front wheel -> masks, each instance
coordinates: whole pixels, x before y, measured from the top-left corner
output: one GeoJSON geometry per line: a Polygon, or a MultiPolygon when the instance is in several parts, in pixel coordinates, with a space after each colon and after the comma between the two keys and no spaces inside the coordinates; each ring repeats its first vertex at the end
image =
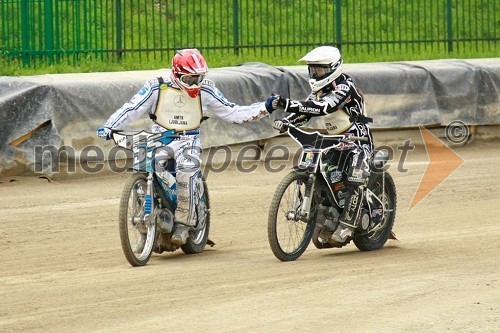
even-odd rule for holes
{"type": "Polygon", "coordinates": [[[384,210],[384,214],[380,222],[372,228],[368,229],[368,232],[360,235],[354,238],[354,243],[359,250],[364,251],[370,251],[379,249],[384,245],[391,234],[392,228],[394,223],[397,205],[397,200],[396,187],[392,177],[387,171],[382,173],[372,173],[368,183],[368,187],[379,199],[382,203],[384,210]]]}
{"type": "Polygon", "coordinates": [[[132,266],[141,266],[146,265],[150,258],[153,250],[156,233],[156,224],[154,220],[152,224],[144,220],[145,212],[145,206],[147,187],[147,179],[144,174],[134,173],[128,180],[124,186],[120,203],[119,218],[119,229],[122,249],[127,260],[132,266]]]}
{"type": "MultiPolygon", "coordinates": [[[[308,178],[307,174],[294,171],[285,176],[277,188],[271,203],[268,218],[268,240],[273,253],[280,261],[293,261],[300,257],[306,249],[311,239],[314,228],[315,217],[310,215],[307,219],[299,215],[305,196],[311,193],[306,193],[308,178]]],[[[314,201],[310,206],[314,208],[314,201]]]]}
{"type": "Polygon", "coordinates": [[[196,215],[197,225],[201,228],[191,233],[187,240],[185,245],[181,245],[182,251],[187,254],[195,254],[203,252],[206,246],[209,233],[210,225],[210,205],[208,187],[204,178],[201,178],[203,185],[203,193],[198,200],[196,207],[196,215]]]}

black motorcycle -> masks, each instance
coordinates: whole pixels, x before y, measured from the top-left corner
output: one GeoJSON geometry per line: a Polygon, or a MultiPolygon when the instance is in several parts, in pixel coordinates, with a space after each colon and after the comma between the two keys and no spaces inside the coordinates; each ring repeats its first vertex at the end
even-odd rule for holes
{"type": "Polygon", "coordinates": [[[274,255],[281,261],[292,261],[300,257],[306,249],[311,240],[318,249],[342,247],[353,241],[357,248],[362,251],[368,251],[380,249],[390,237],[395,239],[392,229],[395,218],[397,201],[395,184],[390,174],[383,170],[388,155],[381,151],[375,154],[371,167],[372,171],[367,185],[363,190],[356,228],[351,238],[343,243],[338,243],[330,238],[339,224],[339,220],[344,206],[347,193],[344,186],[347,174],[345,161],[349,153],[368,139],[349,134],[333,135],[324,135],[318,132],[307,132],[287,123],[286,130],[287,134],[302,147],[301,158],[290,173],[284,177],[278,186],[271,203],[268,220],[268,239],[274,255]],[[338,165],[330,165],[331,161],[336,161],[338,165]],[[332,172],[336,173],[332,179],[332,172]]]}

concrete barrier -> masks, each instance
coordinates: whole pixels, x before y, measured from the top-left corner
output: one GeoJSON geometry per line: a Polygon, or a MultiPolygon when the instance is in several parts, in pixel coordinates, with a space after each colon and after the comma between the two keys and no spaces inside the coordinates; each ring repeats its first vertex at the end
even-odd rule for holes
{"type": "MultiPolygon", "coordinates": [[[[59,162],[58,157],[43,157],[41,161],[36,158],[35,147],[53,146],[77,159],[88,147],[99,146],[107,157],[114,144],[98,139],[95,135],[96,128],[102,125],[110,114],[130,98],[150,78],[165,74],[167,70],[131,72],[45,75],[26,77],[0,77],[0,120],[2,127],[0,134],[0,173],[33,173],[36,164],[42,166],[41,174],[50,174],[51,170],[43,166],[59,162]]],[[[344,71],[352,77],[365,95],[368,114],[376,120],[372,126],[376,130],[406,128],[413,128],[423,125],[445,126],[456,119],[470,125],[500,125],[500,58],[488,59],[424,61],[392,63],[347,64],[344,71]]],[[[274,67],[258,63],[249,63],[241,66],[211,69],[207,78],[212,79],[229,100],[243,105],[265,100],[272,92],[300,100],[310,93],[306,66],[274,67]]],[[[272,120],[284,116],[280,110],[269,117],[252,123],[241,125],[228,124],[214,116],[202,124],[202,141],[205,148],[242,144],[248,142],[260,142],[278,136],[271,126],[272,120]]],[[[131,124],[131,128],[149,129],[149,119],[131,124]]],[[[311,128],[324,129],[321,119],[316,118],[307,125],[311,128]]]]}

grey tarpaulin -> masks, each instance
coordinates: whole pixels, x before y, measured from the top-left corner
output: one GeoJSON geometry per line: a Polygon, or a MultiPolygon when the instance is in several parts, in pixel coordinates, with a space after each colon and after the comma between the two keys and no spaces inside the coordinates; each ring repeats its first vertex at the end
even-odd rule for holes
{"type": "MultiPolygon", "coordinates": [[[[104,123],[108,116],[132,96],[148,79],[167,73],[167,70],[131,72],[45,75],[26,77],[0,77],[0,122],[2,126],[0,133],[0,172],[16,167],[20,171],[31,171],[34,165],[34,147],[40,145],[67,146],[66,153],[77,156],[86,146],[97,145],[109,151],[113,144],[96,138],[95,129],[104,123]]],[[[500,58],[490,59],[424,61],[388,63],[345,64],[343,71],[350,75],[365,94],[368,114],[376,120],[371,127],[380,128],[413,126],[431,124],[447,124],[454,120],[461,120],[469,124],[500,124],[500,58]]],[[[274,67],[259,63],[248,63],[241,66],[211,69],[207,78],[212,79],[229,100],[242,105],[265,100],[272,92],[297,99],[305,98],[309,93],[306,66],[274,67]]],[[[214,116],[202,124],[202,140],[204,147],[214,146],[265,139],[278,134],[270,127],[272,119],[282,116],[283,112],[276,112],[272,117],[242,125],[228,124],[214,116]]],[[[147,119],[132,125],[146,129],[150,126],[147,119]]],[[[315,121],[308,126],[321,128],[321,122],[315,121]]]]}

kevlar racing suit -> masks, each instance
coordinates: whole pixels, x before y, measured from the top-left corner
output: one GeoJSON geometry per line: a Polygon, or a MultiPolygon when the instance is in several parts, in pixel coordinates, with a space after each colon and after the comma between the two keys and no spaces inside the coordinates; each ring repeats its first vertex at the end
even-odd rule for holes
{"type": "MultiPolygon", "coordinates": [[[[168,130],[183,131],[199,129],[200,123],[208,110],[227,122],[239,124],[260,119],[268,115],[263,102],[257,103],[247,106],[242,106],[229,102],[216,87],[213,81],[204,79],[199,96],[192,98],[167,77],[160,77],[149,80],[132,99],[111,115],[103,127],[119,129],[147,112],[153,121],[152,132],[156,133],[168,130]]],[[[195,226],[195,192],[199,185],[199,180],[201,176],[201,153],[202,149],[199,136],[200,135],[183,135],[164,147],[156,150],[155,160],[166,160],[167,156],[174,159],[176,163],[177,195],[177,207],[175,213],[175,222],[191,226],[195,226]]],[[[160,171],[159,177],[164,178],[162,174],[169,171],[160,171]]]]}
{"type": "MultiPolygon", "coordinates": [[[[373,152],[373,144],[371,132],[368,123],[373,120],[365,116],[365,108],[363,95],[356,87],[350,77],[342,73],[336,80],[316,93],[312,93],[305,101],[298,101],[287,99],[284,111],[292,114],[284,118],[284,122],[289,122],[297,126],[305,125],[312,117],[322,116],[329,134],[336,134],[351,133],[355,136],[366,137],[369,141],[361,142],[361,148],[356,148],[349,152],[347,163],[347,178],[344,184],[346,191],[343,211],[340,218],[340,223],[351,228],[355,228],[358,218],[361,201],[362,188],[366,186],[370,172],[370,163],[373,152]]],[[[337,175],[339,170],[333,170],[329,177],[332,182],[338,181],[337,175]]],[[[336,166],[338,161],[331,161],[336,166]]]]}

